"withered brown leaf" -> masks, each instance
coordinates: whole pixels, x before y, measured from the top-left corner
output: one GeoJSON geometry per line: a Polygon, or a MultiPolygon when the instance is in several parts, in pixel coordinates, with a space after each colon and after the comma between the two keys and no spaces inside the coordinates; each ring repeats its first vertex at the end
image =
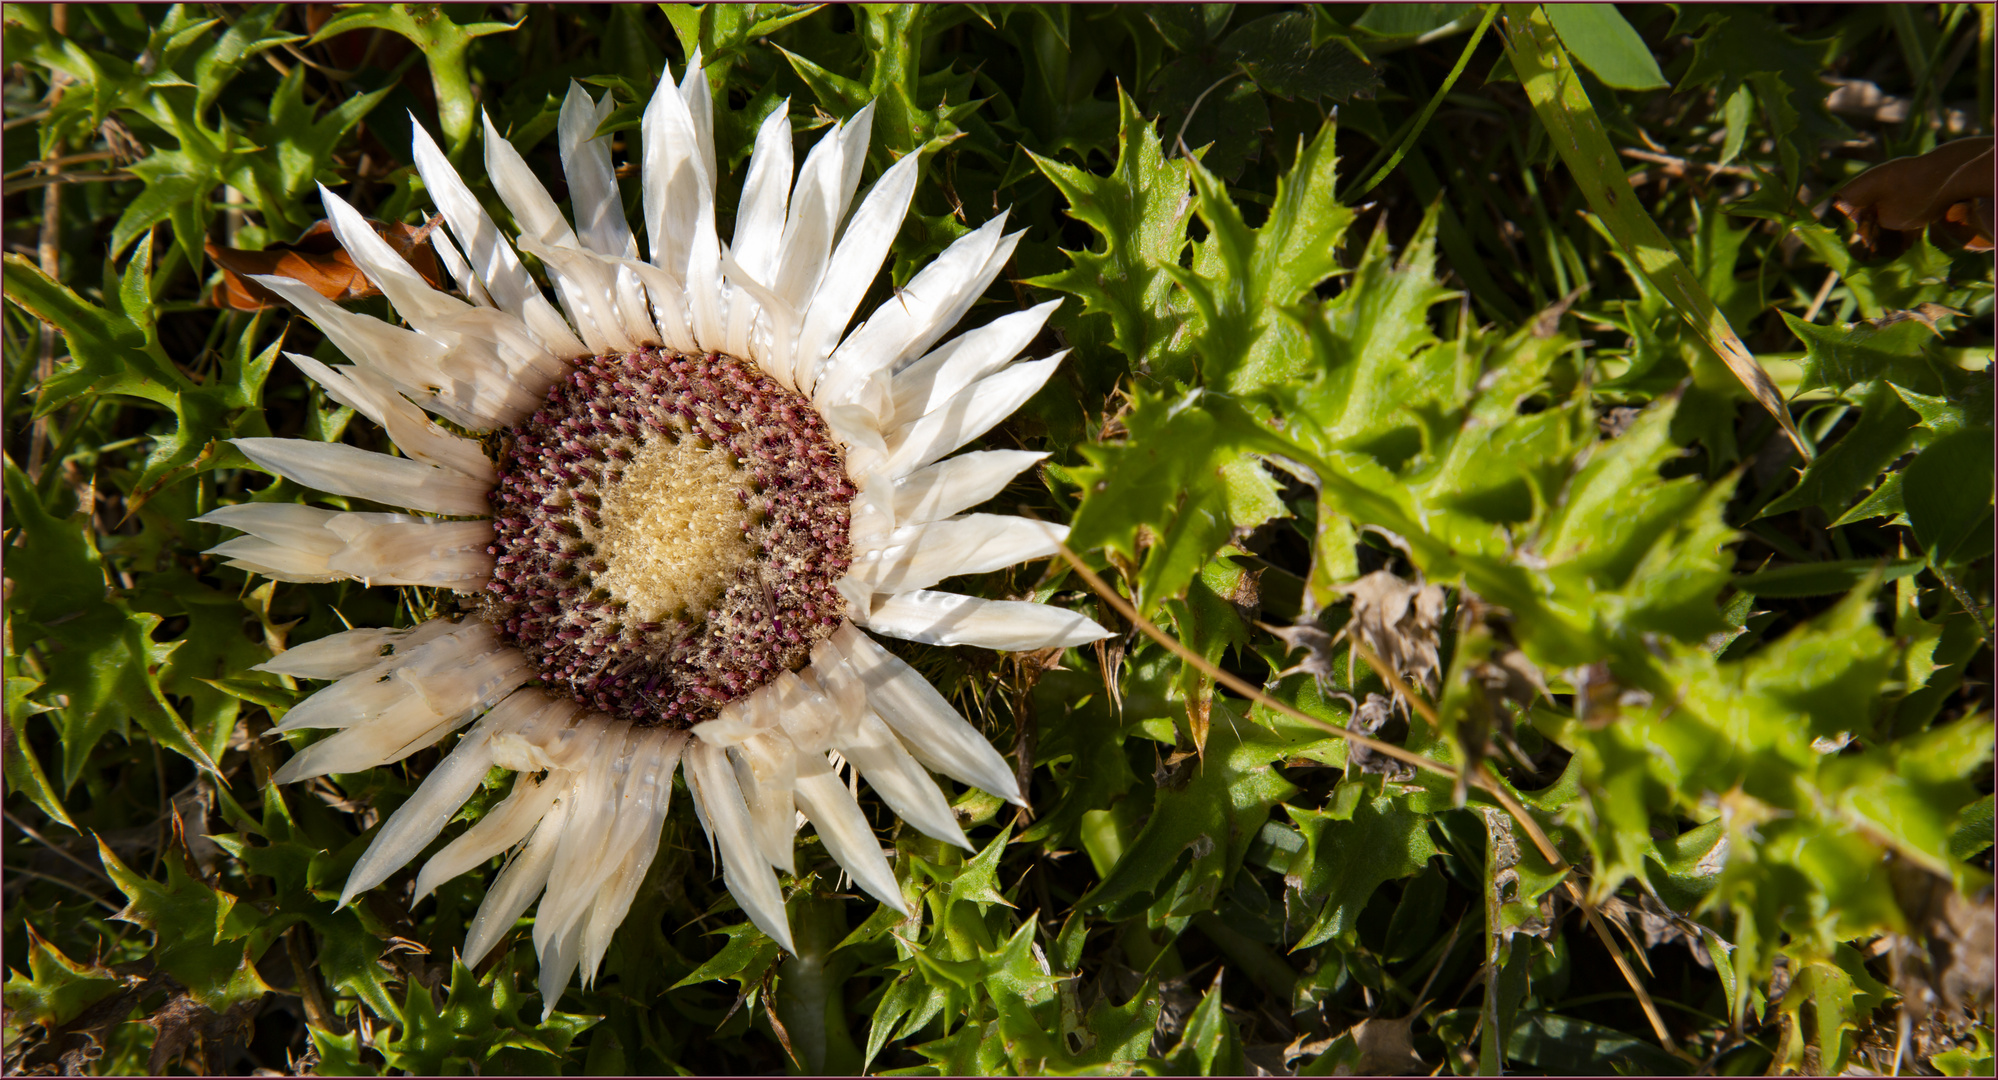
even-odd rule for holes
{"type": "MultiPolygon", "coordinates": [[[[335,302],[381,295],[336,240],[328,221],[315,222],[294,244],[277,244],[255,251],[221,246],[209,240],[204,251],[223,270],[222,280],[210,294],[210,305],[235,310],[260,310],[281,305],[276,295],[247,279],[253,275],[276,275],[298,280],[335,302]]],[[[438,218],[422,226],[370,220],[369,224],[433,286],[441,289],[446,287],[436,255],[427,242],[430,230],[438,225],[438,218]]]]}
{"type": "Polygon", "coordinates": [[[1862,240],[1872,247],[1880,229],[1914,233],[1939,222],[1948,222],[1966,231],[1965,245],[1973,250],[1990,250],[1994,176],[1993,138],[1988,136],[1951,141],[1924,155],[1893,159],[1867,170],[1840,189],[1833,204],[1858,224],[1862,240]]]}

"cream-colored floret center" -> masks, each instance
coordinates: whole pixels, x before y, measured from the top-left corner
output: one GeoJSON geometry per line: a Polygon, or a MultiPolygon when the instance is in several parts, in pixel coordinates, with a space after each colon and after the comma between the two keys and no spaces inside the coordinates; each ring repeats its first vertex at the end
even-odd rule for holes
{"type": "Polygon", "coordinates": [[[616,480],[603,491],[599,530],[584,526],[586,539],[595,544],[607,568],[594,575],[595,583],[627,606],[628,615],[646,623],[685,616],[698,621],[735,575],[736,569],[755,554],[745,535],[753,514],[738,493],[748,489],[748,472],[727,448],[692,437],[673,438],[656,434],[647,439],[616,480]]]}

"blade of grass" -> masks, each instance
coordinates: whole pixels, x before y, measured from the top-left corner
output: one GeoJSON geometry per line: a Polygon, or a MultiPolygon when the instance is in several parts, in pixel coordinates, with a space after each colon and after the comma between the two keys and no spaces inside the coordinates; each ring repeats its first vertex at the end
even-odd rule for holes
{"type": "Polygon", "coordinates": [[[1426,126],[1429,120],[1461,75],[1478,45],[1498,12],[1499,4],[1487,5],[1485,13],[1466,45],[1452,70],[1432,97],[1387,162],[1360,187],[1349,196],[1349,201],[1356,201],[1378,184],[1397,167],[1426,126]]]}
{"type": "Polygon", "coordinates": [[[1591,209],[1603,220],[1614,240],[1695,332],[1774,418],[1807,462],[1814,456],[1790,417],[1780,390],[1744,344],[1654,220],[1642,206],[1623,171],[1611,142],[1551,24],[1538,5],[1508,4],[1501,40],[1528,96],[1591,209]]]}

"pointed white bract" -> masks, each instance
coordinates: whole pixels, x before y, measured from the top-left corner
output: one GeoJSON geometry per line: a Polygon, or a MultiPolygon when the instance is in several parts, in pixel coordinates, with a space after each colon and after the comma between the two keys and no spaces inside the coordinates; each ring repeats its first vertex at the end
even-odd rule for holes
{"type": "Polygon", "coordinates": [[[621,257],[637,257],[636,241],[625,218],[610,152],[610,138],[596,136],[597,129],[615,111],[615,103],[607,92],[600,101],[592,101],[580,84],[572,82],[560,111],[557,134],[564,171],[577,217],[576,229],[586,247],[600,254],[621,257]]]}
{"type": "Polygon", "coordinates": [[[930,352],[898,371],[890,382],[893,411],[889,422],[898,427],[929,414],[964,388],[1009,364],[1026,346],[1061,302],[1052,301],[1031,309],[1004,316],[979,329],[960,336],[930,352]]]}
{"type": "Polygon", "coordinates": [[[856,553],[850,575],[866,583],[876,593],[922,590],[946,577],[962,574],[984,573],[1031,559],[1052,555],[1066,535],[1066,527],[1018,517],[984,514],[972,514],[946,520],[900,527],[882,538],[877,547],[856,553]]]}
{"type": "Polygon", "coordinates": [[[544,778],[534,773],[523,772],[518,775],[513,792],[474,825],[440,850],[425,864],[416,881],[413,899],[420,900],[441,884],[502,854],[532,833],[566,788],[561,778],[544,778]]]}
{"type": "Polygon", "coordinates": [[[539,704],[533,691],[514,693],[479,720],[420,785],[414,795],[392,814],[351,872],[339,902],[343,908],[356,895],[381,883],[439,835],[446,823],[479,786],[492,766],[491,738],[497,733],[515,731],[532,716],[539,704]]]}
{"type": "Polygon", "coordinates": [[[1079,613],[1036,603],[989,600],[945,592],[918,590],[891,596],[876,604],[865,622],[867,628],[881,634],[936,645],[971,645],[1006,651],[1027,651],[1041,648],[1078,646],[1109,637],[1109,631],[1079,613]]]}
{"type": "Polygon", "coordinates": [[[494,561],[486,549],[493,538],[489,521],[446,521],[403,514],[334,512],[289,503],[225,506],[193,520],[223,525],[250,533],[207,550],[236,566],[282,580],[309,582],[359,580],[372,585],[419,585],[473,591],[489,578],[494,561]]]}
{"type": "Polygon", "coordinates": [[[540,345],[560,359],[584,355],[586,350],[533,281],[515,253],[488,214],[416,118],[412,115],[415,163],[419,173],[480,282],[500,309],[519,320],[540,345]]]}
{"type": "Polygon", "coordinates": [[[1015,778],[992,746],[917,671],[847,624],[831,637],[865,688],[868,704],[900,737],[913,756],[928,767],[1025,807],[1015,778]]]}
{"type": "Polygon", "coordinates": [[[963,388],[929,413],[885,434],[889,454],[880,467],[885,474],[899,479],[939,459],[981,435],[1016,410],[1040,390],[1066,353],[1065,349],[1045,359],[1016,364],[963,388]]]}
{"type": "Polygon", "coordinates": [[[421,411],[400,394],[383,374],[365,368],[346,366],[331,368],[312,358],[288,352],[286,358],[325,389],[329,396],[385,427],[395,445],[413,460],[462,474],[490,485],[498,478],[493,466],[477,442],[451,434],[422,416],[421,411]]]}
{"type": "Polygon", "coordinates": [[[288,649],[268,662],[253,666],[253,670],[301,678],[338,679],[373,666],[398,653],[404,653],[455,627],[448,619],[437,619],[406,629],[378,628],[355,628],[288,649]]]}
{"type": "Polygon", "coordinates": [[[387,670],[375,669],[349,676],[297,706],[275,730],[281,732],[313,727],[341,728],[338,733],[304,748],[272,776],[276,782],[286,783],[326,774],[353,772],[398,760],[428,746],[505,698],[532,675],[530,666],[521,652],[499,641],[488,626],[474,620],[462,630],[412,651],[405,662],[387,670]]]}
{"type": "Polygon", "coordinates": [[[615,107],[572,83],[561,106],[554,139],[572,211],[566,217],[533,165],[487,119],[480,159],[520,233],[505,234],[420,124],[412,159],[445,224],[429,237],[458,294],[432,286],[336,193],[320,192],[335,235],[408,326],[347,311],[293,279],[256,278],[313,320],[352,366],[286,354],[331,397],[384,427],[401,457],[301,439],[238,438],[234,444],[257,466],[308,487],[412,512],[342,512],[286,502],[221,507],[196,520],[241,531],[211,551],[234,566],[280,579],[480,590],[492,575],[494,466],[475,435],[511,429],[535,411],[576,360],[653,348],[734,356],[805,397],[840,445],[857,495],[849,509],[850,572],[836,584],[851,614],[798,671],[784,671],[687,732],[633,725],[581,707],[558,686],[528,686],[534,665],[481,619],[434,619],[404,630],[357,628],[287,650],[256,670],[332,681],[284,714],[277,733],[331,728],[277,771],[280,783],[371,768],[464,733],[379,831],[345,883],[343,905],[415,864],[418,901],[450,878],[503,862],[469,929],[462,958],[476,966],[538,901],[531,935],[547,1015],[573,976],[592,982],[657,855],[676,771],[683,768],[695,814],[726,885],[755,926],[791,950],[780,874],[799,872],[797,830],[808,821],[825,852],[860,889],[910,916],[895,869],[855,798],[861,782],[917,831],[971,849],[935,772],[1025,806],[1016,771],[930,683],[856,627],[927,644],[1030,650],[1084,645],[1108,634],[1085,616],[1051,606],[933,591],[939,581],[1052,555],[1067,529],[1023,518],[972,512],[1046,454],[1002,449],[947,457],[1006,418],[1044,386],[1064,354],[1024,360],[1057,303],[1003,315],[944,342],[1006,267],[1021,234],[1006,234],[1003,212],[958,240],[871,314],[860,312],[910,207],[922,166],[919,153],[894,161],[855,204],[872,131],[873,105],[824,130],[796,169],[790,102],[761,119],[736,212],[718,214],[714,103],[697,53],[679,81],[663,76],[644,109],[634,142],[643,243],[627,219],[609,138],[596,135],[615,107]],[[449,824],[494,767],[518,773],[508,796],[452,838],[449,824]],[[520,253],[539,263],[550,293],[530,273],[520,253]]]}
{"type": "Polygon", "coordinates": [[[310,488],[423,511],[451,515],[482,515],[489,512],[486,495],[491,483],[464,474],[411,460],[366,451],[343,444],[272,438],[238,438],[230,440],[245,456],[264,469],[310,488]]]}
{"type": "Polygon", "coordinates": [[[812,821],[829,852],[863,889],[904,915],[909,914],[893,872],[859,806],[822,755],[808,754],[800,762],[795,789],[798,808],[812,821]]]}
{"type": "Polygon", "coordinates": [[[735,774],[721,748],[696,739],[684,756],[690,789],[702,811],[701,820],[705,830],[719,848],[725,883],[753,923],[794,953],[778,881],[753,836],[749,812],[735,774]]]}
{"type": "Polygon", "coordinates": [[[892,516],[897,523],[906,526],[918,525],[949,517],[996,496],[1019,473],[1048,456],[1044,453],[995,450],[967,453],[936,463],[895,480],[893,485],[892,516]]]}
{"type": "Polygon", "coordinates": [[[925,834],[967,850],[973,850],[937,785],[889,728],[870,709],[859,718],[852,734],[838,742],[837,748],[899,817],[925,834]]]}

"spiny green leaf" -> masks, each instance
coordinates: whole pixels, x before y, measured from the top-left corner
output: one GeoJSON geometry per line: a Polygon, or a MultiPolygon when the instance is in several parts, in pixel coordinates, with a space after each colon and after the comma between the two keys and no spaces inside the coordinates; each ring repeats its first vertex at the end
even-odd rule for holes
{"type": "MultiPolygon", "coordinates": [[[[1374,230],[1355,270],[1337,297],[1317,308],[1295,308],[1287,321],[1306,336],[1292,365],[1309,356],[1309,364],[1281,375],[1300,376],[1278,390],[1285,403],[1285,413],[1303,424],[1299,439],[1320,450],[1363,448],[1392,427],[1409,423],[1396,415],[1400,406],[1416,404],[1438,392],[1455,369],[1457,357],[1440,347],[1427,319],[1430,308],[1450,295],[1435,279],[1435,213],[1433,206],[1398,261],[1390,255],[1384,222],[1374,230]]],[[[1275,301],[1288,306],[1294,297],[1275,301]]]]}
{"type": "Polygon", "coordinates": [[[1788,1067],[1801,1067],[1806,1039],[1817,1049],[1822,1068],[1828,1072],[1842,1072],[1858,1039],[1847,1033],[1860,1030],[1867,1013],[1887,997],[1888,988],[1866,971],[1862,957],[1849,946],[1842,945],[1829,958],[1800,963],[1794,958],[1790,985],[1780,1007],[1792,1022],[1785,1027],[1789,1034],[1778,1052],[1780,1063],[1788,1067]],[[1803,1013],[1807,1003],[1811,1008],[1808,1024],[1803,1013]]]}
{"type": "Polygon", "coordinates": [[[1176,293],[1166,268],[1175,266],[1187,244],[1186,227],[1193,207],[1185,159],[1165,159],[1156,129],[1142,118],[1135,103],[1120,91],[1117,162],[1106,178],[1027,151],[1035,164],[1068,201],[1068,215],[1090,226],[1101,238],[1097,250],[1064,252],[1074,265],[1070,269],[1030,280],[1030,284],[1080,297],[1084,315],[1103,315],[1110,320],[1113,342],[1133,370],[1161,381],[1192,376],[1187,350],[1192,334],[1182,325],[1194,315],[1191,303],[1176,293]]]}
{"type": "Polygon", "coordinates": [[[88,506],[66,521],[48,514],[23,474],[10,461],[5,465],[9,509],[19,522],[23,542],[14,555],[17,584],[8,607],[17,614],[16,628],[38,627],[45,704],[51,705],[64,749],[62,790],[73,787],[97,741],[113,731],[123,736],[134,719],[156,740],[211,772],[217,772],[213,755],[199,744],[175,710],[165,700],[157,675],[183,641],[156,642],[152,637],[160,617],[132,610],[106,586],[101,558],[94,544],[88,506]]]}
{"type": "Polygon", "coordinates": [[[134,873],[99,839],[99,855],[106,872],[129,900],[120,917],[155,933],[157,940],[154,956],[161,969],[174,977],[203,1005],[218,1014],[270,990],[258,974],[255,963],[283,927],[298,915],[268,918],[238,904],[237,898],[187,874],[179,851],[164,859],[168,878],[164,885],[134,873]]]}
{"type": "MultiPolygon", "coordinates": [[[[1219,663],[1227,649],[1246,647],[1250,634],[1239,611],[1228,598],[1241,596],[1245,589],[1254,589],[1246,571],[1224,556],[1210,561],[1188,585],[1184,600],[1166,601],[1165,610],[1170,614],[1176,637],[1210,663],[1219,663]]],[[[1195,748],[1204,748],[1209,722],[1209,704],[1214,682],[1191,663],[1182,662],[1173,685],[1187,710],[1195,748]]],[[[1256,468],[1253,462],[1245,461],[1239,464],[1256,468]]]]}
{"type": "Polygon", "coordinates": [[[1815,325],[1782,313],[1790,329],[1806,347],[1800,391],[1823,387],[1844,393],[1857,384],[1879,380],[1927,394],[1937,394],[1963,381],[1962,374],[1947,371],[1929,349],[1936,332],[1917,320],[1905,320],[1877,328],[1863,323],[1842,327],[1815,325]]]}
{"type": "Polygon", "coordinates": [[[779,945],[747,922],[720,928],[714,932],[728,939],[721,950],[694,971],[673,985],[673,989],[701,982],[725,979],[737,982],[746,995],[778,957],[779,945]]]}
{"type": "Polygon", "coordinates": [[[931,903],[939,926],[951,925],[954,905],[966,901],[976,904],[980,915],[984,915],[991,905],[1014,906],[997,892],[997,872],[999,860],[1009,840],[1012,828],[1009,822],[1000,833],[972,858],[956,867],[939,867],[924,860],[916,861],[917,868],[938,883],[932,894],[931,903]]]}
{"type": "Polygon", "coordinates": [[[1207,1076],[1242,1075],[1245,1071],[1240,1034],[1234,1022],[1223,1012],[1221,991],[1225,969],[1219,972],[1191,1016],[1187,1019],[1178,1044],[1164,1061],[1174,1074],[1207,1076]]]}
{"type": "MultiPolygon", "coordinates": [[[[1726,101],[1744,82],[1753,84],[1768,113],[1774,133],[1798,158],[1815,151],[1815,140],[1840,136],[1848,130],[1826,108],[1823,75],[1827,56],[1836,46],[1833,40],[1806,41],[1791,35],[1764,11],[1756,9],[1714,10],[1683,10],[1667,32],[1671,36],[1696,33],[1692,60],[1675,88],[1682,93],[1696,87],[1712,86],[1718,100],[1726,101]]],[[[1789,163],[1784,171],[1794,179],[1797,165],[1789,163]]]]}
{"type": "Polygon", "coordinates": [[[1948,396],[1932,396],[1890,383],[1903,402],[1919,416],[1921,426],[1944,435],[1966,427],[1990,427],[1993,420],[1993,384],[1988,380],[1976,380],[1959,392],[1948,396]]]}
{"type": "MultiPolygon", "coordinates": [[[[1369,797],[1363,793],[1346,814],[1288,806],[1284,809],[1306,838],[1307,848],[1303,858],[1285,878],[1297,892],[1305,912],[1313,913],[1313,921],[1295,948],[1305,949],[1352,933],[1360,911],[1381,883],[1418,873],[1437,852],[1428,832],[1426,816],[1410,810],[1405,796],[1383,795],[1369,797]]],[[[1363,788],[1361,781],[1347,780],[1341,788],[1363,788]]]]}
{"type": "Polygon", "coordinates": [[[454,957],[444,1002],[435,1002],[429,989],[411,979],[399,1015],[401,1026],[395,1037],[376,1043],[390,1067],[415,1075],[451,1075],[467,1069],[481,1071],[503,1050],[527,1051],[544,1068],[559,1068],[576,1036],[597,1022],[597,1018],[557,1012],[540,1024],[523,1021],[518,1013],[531,999],[516,988],[513,954],[509,951],[497,966],[481,979],[454,957]]]}
{"type": "Polygon", "coordinates": [[[1328,48],[1311,41],[1311,17],[1304,12],[1268,16],[1250,21],[1230,34],[1222,49],[1232,53],[1247,75],[1266,93],[1285,99],[1301,99],[1317,103],[1341,104],[1356,97],[1371,97],[1380,83],[1380,76],[1362,56],[1335,43],[1328,48]]]}
{"type": "Polygon", "coordinates": [[[1990,518],[1994,472],[1992,432],[1989,428],[1964,430],[1941,436],[1905,468],[1901,496],[1917,540],[1935,563],[1946,561],[1990,518]]]}
{"type": "Polygon", "coordinates": [[[195,60],[192,73],[199,92],[196,104],[196,113],[206,112],[250,59],[267,50],[304,39],[304,35],[272,31],[272,25],[285,10],[280,4],[255,6],[234,22],[224,34],[195,60]]]}
{"type": "Polygon", "coordinates": [[[314,107],[304,100],[304,67],[298,67],[284,77],[270,103],[268,125],[252,128],[255,139],[273,148],[273,154],[258,155],[240,162],[230,181],[245,190],[261,190],[260,209],[277,219],[269,224],[274,228],[281,227],[289,234],[280,238],[289,239],[305,229],[318,215],[300,205],[299,200],[313,192],[315,181],[336,182],[330,166],[333,152],[390,92],[390,87],[352,96],[316,115],[314,107]]]}
{"type": "Polygon", "coordinates": [[[428,64],[437,100],[438,113],[452,156],[462,153],[472,133],[474,98],[468,71],[468,45],[476,38],[516,29],[519,24],[499,22],[459,23],[450,16],[448,6],[427,4],[390,4],[347,9],[323,24],[310,41],[315,44],[357,29],[378,29],[401,35],[422,51],[428,64]]]}
{"type": "Polygon", "coordinates": [[[664,7],[684,52],[690,56],[699,47],[707,64],[725,63],[752,43],[810,15],[822,5],[816,4],[677,4],[664,7]]]}
{"type": "Polygon", "coordinates": [[[984,993],[1002,1013],[1027,1009],[1051,999],[1056,978],[1046,969],[1046,963],[1034,942],[1035,922],[1024,921],[999,949],[980,950],[977,957],[965,961],[934,958],[925,950],[915,951],[916,966],[933,982],[947,982],[966,995],[984,993]]]}
{"type": "Polygon", "coordinates": [[[1245,456],[1258,452],[1280,452],[1287,445],[1247,412],[1236,399],[1195,389],[1169,399],[1138,389],[1124,421],[1128,436],[1120,443],[1083,446],[1091,465],[1073,470],[1085,488],[1069,542],[1079,549],[1108,545],[1134,558],[1139,555],[1139,529],[1153,533],[1138,589],[1142,608],[1150,610],[1167,598],[1176,596],[1237,529],[1251,529],[1283,511],[1273,479],[1245,456]]]}
{"type": "Polygon", "coordinates": [[[1684,452],[1669,440],[1669,427],[1677,403],[1665,402],[1646,410],[1624,434],[1598,447],[1570,483],[1566,497],[1550,511],[1536,547],[1547,562],[1572,563],[1608,584],[1622,584],[1655,537],[1653,527],[1666,517],[1687,509],[1699,493],[1699,485],[1690,478],[1663,482],[1657,477],[1660,465],[1684,452]],[[1646,498],[1631,497],[1642,490],[1646,498]]]}
{"type": "MultiPolygon", "coordinates": [[[[173,408],[177,391],[190,387],[186,379],[166,360],[153,335],[150,295],[142,296],[136,304],[127,300],[124,312],[110,311],[88,303],[73,291],[43,274],[39,268],[16,254],[6,256],[5,288],[8,299],[63,331],[72,362],[60,368],[41,387],[35,415],[43,415],[85,394],[123,393],[173,408]]],[[[151,265],[150,238],[146,239],[128,265],[126,281],[144,282],[151,265]]]]}
{"type": "MultiPolygon", "coordinates": [[[[1326,124],[1308,144],[1300,145],[1293,170],[1278,181],[1274,205],[1261,227],[1249,229],[1219,180],[1198,161],[1189,164],[1196,191],[1196,205],[1210,236],[1196,246],[1191,271],[1169,264],[1165,271],[1189,293],[1204,318],[1196,333],[1200,372],[1207,385],[1230,393],[1245,394],[1305,374],[1300,329],[1279,311],[1302,300],[1339,268],[1334,254],[1355,214],[1334,197],[1336,158],[1333,153],[1334,126],[1326,124]]],[[[1427,281],[1434,245],[1419,237],[1412,246],[1410,260],[1427,281]]]]}
{"type": "Polygon", "coordinates": [[[1797,486],[1765,507],[1760,516],[1765,517],[1809,506],[1818,506],[1833,516],[1841,515],[1853,498],[1924,435],[1916,427],[1917,415],[1900,401],[1892,384],[1883,380],[1873,383],[1860,403],[1859,421],[1807,467],[1797,486]]]}
{"type": "Polygon", "coordinates": [[[1238,715],[1225,700],[1215,699],[1206,749],[1181,787],[1162,789],[1156,796],[1152,814],[1113,869],[1077,904],[1105,910],[1109,918],[1127,918],[1145,910],[1151,927],[1211,907],[1225,882],[1235,873],[1272,807],[1297,790],[1272,765],[1297,745],[1317,740],[1293,728],[1281,735],[1238,715]]]}
{"type": "Polygon", "coordinates": [[[320,1055],[315,1070],[326,1076],[365,1076],[373,1074],[375,1070],[361,1060],[361,1033],[358,1029],[344,1034],[334,1034],[316,1027],[308,1027],[307,1031],[314,1049],[320,1055]]]}
{"type": "Polygon", "coordinates": [[[38,755],[28,740],[29,719],[33,716],[54,711],[55,706],[41,704],[28,699],[44,685],[40,680],[29,676],[20,669],[20,656],[10,653],[5,657],[5,716],[11,735],[5,748],[5,778],[10,790],[23,792],[49,817],[74,831],[81,832],[67,811],[54,784],[49,779],[38,755]]]}
{"type": "Polygon", "coordinates": [[[10,1039],[20,1038],[22,1028],[31,1023],[51,1029],[70,1022],[87,1008],[121,989],[125,983],[114,972],[96,964],[78,964],[42,937],[30,922],[22,922],[28,939],[27,974],[11,968],[3,991],[7,1012],[7,1029],[10,1039]]]}
{"type": "Polygon", "coordinates": [[[1967,860],[1994,844],[1994,807],[1993,796],[1987,795],[1966,809],[1950,843],[1950,853],[1953,857],[1967,860]]]}

